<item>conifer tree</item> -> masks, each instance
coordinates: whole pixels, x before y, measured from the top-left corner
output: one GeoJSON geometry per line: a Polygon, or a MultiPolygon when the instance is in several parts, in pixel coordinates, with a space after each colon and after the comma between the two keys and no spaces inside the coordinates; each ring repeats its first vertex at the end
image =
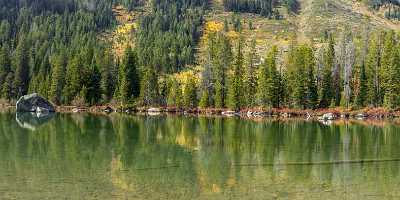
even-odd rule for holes
{"type": "Polygon", "coordinates": [[[183,98],[184,102],[184,106],[187,108],[196,108],[197,106],[197,88],[196,83],[194,77],[189,77],[186,84],[185,85],[183,93],[184,93],[183,98]]]}
{"type": "Polygon", "coordinates": [[[380,106],[382,102],[382,97],[381,78],[379,73],[380,71],[381,65],[380,67],[381,61],[381,37],[380,33],[376,33],[372,39],[371,40],[370,45],[368,51],[366,67],[366,72],[368,79],[368,103],[376,107],[376,106],[380,106]]]}
{"type": "Polygon", "coordinates": [[[79,96],[80,90],[81,92],[83,82],[82,81],[82,71],[83,65],[81,60],[79,56],[75,56],[67,65],[66,69],[65,80],[65,86],[63,90],[63,96],[67,104],[71,103],[78,94],[79,96]]]}
{"type": "Polygon", "coordinates": [[[29,68],[30,70],[29,61],[29,49],[28,44],[25,38],[21,38],[19,41],[16,51],[15,60],[14,59],[15,67],[15,77],[14,81],[15,93],[18,99],[21,95],[25,95],[28,91],[29,85],[29,68]]]}
{"type": "Polygon", "coordinates": [[[171,78],[170,83],[168,98],[167,103],[168,106],[173,106],[178,108],[182,107],[182,90],[181,86],[178,81],[174,78],[171,78]]]}
{"type": "Polygon", "coordinates": [[[115,91],[116,87],[116,83],[115,79],[116,79],[115,73],[116,73],[115,67],[111,53],[107,51],[103,52],[102,58],[101,56],[99,65],[101,66],[101,82],[102,98],[103,102],[108,102],[112,99],[114,91],[115,91]]]}
{"type": "Polygon", "coordinates": [[[307,74],[305,53],[306,49],[307,48],[303,45],[296,48],[295,47],[294,60],[294,68],[295,68],[293,76],[291,78],[293,79],[291,87],[293,88],[293,98],[295,107],[304,109],[305,107],[306,109],[307,101],[307,84],[306,80],[307,74]]]}
{"type": "Polygon", "coordinates": [[[200,99],[199,106],[201,108],[208,108],[210,105],[210,96],[208,90],[206,90],[206,89],[202,91],[202,94],[200,99]]]}
{"type": "Polygon", "coordinates": [[[324,67],[322,76],[321,97],[319,105],[320,108],[328,108],[331,104],[334,97],[334,90],[333,85],[332,70],[334,66],[334,57],[335,59],[334,50],[334,44],[333,39],[331,34],[330,39],[330,41],[328,47],[325,51],[324,56],[324,67]]]}
{"type": "Polygon", "coordinates": [[[305,60],[307,72],[306,88],[307,92],[306,91],[307,104],[307,108],[310,109],[316,109],[318,106],[318,90],[315,76],[314,72],[315,64],[313,52],[311,48],[307,48],[305,54],[305,60]]]}
{"type": "Polygon", "coordinates": [[[1,91],[1,97],[5,98],[7,101],[11,101],[15,95],[13,93],[13,88],[14,74],[13,72],[9,72],[7,75],[5,80],[2,86],[1,91]]]}
{"type": "Polygon", "coordinates": [[[138,72],[136,66],[135,55],[130,46],[129,45],[125,51],[123,63],[120,67],[119,72],[119,96],[122,103],[127,103],[128,101],[138,97],[140,93],[140,82],[138,72]]]}
{"type": "Polygon", "coordinates": [[[253,39],[251,44],[250,51],[248,54],[247,61],[247,65],[244,80],[244,104],[248,107],[250,108],[255,106],[256,105],[256,101],[257,85],[257,73],[256,64],[257,60],[256,49],[256,43],[254,39],[253,39]]]}
{"type": "Polygon", "coordinates": [[[397,49],[397,50],[393,52],[393,54],[391,57],[391,64],[389,70],[389,74],[387,86],[387,91],[385,97],[385,106],[389,108],[399,108],[400,106],[400,75],[400,58],[398,48],[397,49]]]}
{"type": "Polygon", "coordinates": [[[228,92],[228,96],[229,108],[235,110],[239,110],[241,109],[243,104],[243,74],[242,70],[243,66],[242,42],[242,39],[240,39],[238,43],[238,48],[235,60],[234,68],[231,75],[230,79],[230,83],[228,92]]]}
{"type": "Polygon", "coordinates": [[[8,74],[9,73],[11,72],[11,63],[9,49],[7,45],[6,44],[2,46],[0,50],[0,86],[2,86],[5,81],[8,74]]]}
{"type": "Polygon", "coordinates": [[[216,43],[217,41],[217,46],[215,50],[215,56],[213,56],[213,66],[215,85],[214,90],[215,88],[214,102],[215,100],[215,107],[219,108],[223,108],[226,106],[227,92],[227,72],[228,68],[231,64],[232,54],[232,49],[230,41],[227,37],[222,34],[217,34],[216,43]]]}
{"type": "Polygon", "coordinates": [[[366,106],[367,97],[368,91],[367,85],[368,81],[366,73],[366,71],[364,63],[363,63],[360,68],[360,73],[358,83],[359,81],[358,94],[356,98],[356,104],[358,107],[362,107],[366,106]]]}
{"type": "Polygon", "coordinates": [[[62,53],[55,58],[52,64],[52,70],[53,68],[52,74],[52,78],[49,95],[52,102],[53,101],[57,105],[61,104],[62,100],[62,92],[64,87],[65,67],[65,57],[62,53]]]}
{"type": "Polygon", "coordinates": [[[87,86],[87,90],[85,98],[87,104],[88,103],[90,105],[94,105],[100,102],[101,98],[101,75],[100,71],[96,65],[92,65],[90,70],[89,73],[89,78],[86,88],[87,86]]]}
{"type": "Polygon", "coordinates": [[[155,106],[159,104],[159,93],[158,78],[156,73],[154,69],[150,68],[149,68],[145,70],[144,75],[140,84],[141,88],[140,92],[142,104],[145,106],[155,106]]]}

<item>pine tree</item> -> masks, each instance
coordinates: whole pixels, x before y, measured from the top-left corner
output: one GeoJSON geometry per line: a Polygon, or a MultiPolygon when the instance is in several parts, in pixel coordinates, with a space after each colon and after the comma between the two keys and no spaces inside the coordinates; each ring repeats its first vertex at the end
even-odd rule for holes
{"type": "Polygon", "coordinates": [[[306,48],[303,44],[302,46],[295,48],[294,61],[294,68],[295,68],[293,76],[291,78],[293,79],[291,87],[293,88],[293,97],[294,103],[297,108],[302,108],[302,109],[306,108],[307,102],[307,84],[306,80],[307,74],[305,53],[307,46],[306,48]]]}
{"type": "Polygon", "coordinates": [[[13,86],[14,76],[13,72],[9,72],[7,76],[6,77],[5,81],[2,86],[1,91],[2,95],[0,96],[4,98],[8,101],[11,101],[12,99],[15,95],[13,93],[13,86]]]}
{"type": "Polygon", "coordinates": [[[187,108],[196,108],[197,106],[197,88],[196,83],[194,77],[189,77],[186,84],[185,85],[183,93],[184,93],[183,98],[184,102],[184,106],[187,108]]]}
{"type": "Polygon", "coordinates": [[[167,104],[169,106],[180,108],[182,105],[181,96],[182,98],[182,89],[179,83],[175,78],[171,78],[170,82],[169,86],[170,84],[169,90],[167,104]]]}
{"type": "Polygon", "coordinates": [[[127,103],[128,101],[138,97],[140,93],[140,82],[138,72],[136,66],[135,55],[130,46],[125,50],[124,60],[122,65],[120,65],[119,76],[119,96],[122,103],[127,103]]]}
{"type": "Polygon", "coordinates": [[[387,86],[387,91],[385,97],[385,106],[389,108],[399,108],[400,106],[400,75],[399,77],[400,71],[400,57],[399,52],[397,47],[397,50],[393,52],[390,63],[391,63],[389,70],[389,74],[387,86]]]}
{"type": "Polygon", "coordinates": [[[381,105],[382,103],[382,97],[381,78],[379,73],[380,71],[381,65],[380,67],[381,61],[381,38],[380,34],[375,34],[370,43],[368,54],[366,60],[367,60],[366,67],[366,72],[368,79],[368,103],[376,107],[381,105]]]}
{"type": "Polygon", "coordinates": [[[26,94],[28,92],[29,84],[29,68],[30,70],[29,61],[29,49],[28,44],[25,38],[21,38],[18,44],[15,55],[15,75],[14,84],[13,84],[15,88],[16,89],[15,94],[19,97],[26,94]]]}
{"type": "Polygon", "coordinates": [[[82,88],[83,81],[80,79],[84,78],[82,76],[82,71],[83,65],[81,60],[79,56],[75,56],[77,57],[72,58],[68,64],[66,68],[65,86],[63,90],[63,96],[67,104],[71,103],[80,92],[82,88]]]}
{"type": "Polygon", "coordinates": [[[156,73],[154,69],[150,68],[145,71],[141,84],[140,83],[141,88],[141,92],[140,92],[142,104],[145,106],[157,106],[159,103],[159,93],[158,78],[156,73]]]}
{"type": "Polygon", "coordinates": [[[95,65],[91,67],[89,74],[89,79],[87,85],[87,92],[85,97],[86,101],[89,105],[94,105],[100,102],[101,98],[101,74],[97,66],[95,65]]]}
{"type": "Polygon", "coordinates": [[[256,49],[256,43],[254,39],[253,38],[247,60],[247,64],[244,81],[244,105],[250,108],[255,106],[256,104],[256,100],[255,96],[257,91],[257,75],[256,70],[257,72],[256,65],[257,60],[256,49]]]}
{"type": "Polygon", "coordinates": [[[386,33],[386,35],[382,52],[381,67],[379,73],[381,77],[382,87],[382,91],[381,96],[385,96],[386,91],[390,86],[389,80],[391,75],[391,67],[393,63],[392,59],[394,55],[395,49],[395,35],[394,31],[389,31],[391,32],[386,33]]]}
{"type": "Polygon", "coordinates": [[[213,68],[214,74],[213,78],[215,81],[215,96],[214,94],[215,107],[219,108],[223,108],[226,106],[227,92],[227,70],[231,63],[232,56],[231,45],[229,38],[221,34],[217,34],[217,46],[215,50],[215,56],[213,56],[213,68]]]}
{"type": "Polygon", "coordinates": [[[358,94],[356,98],[356,104],[358,107],[362,107],[366,106],[367,96],[368,90],[367,86],[368,80],[366,74],[365,66],[364,63],[361,65],[359,78],[358,82],[359,82],[358,94]]]}
{"type": "Polygon", "coordinates": [[[237,52],[233,71],[230,78],[230,84],[228,92],[228,96],[229,108],[233,110],[239,110],[242,108],[243,102],[243,74],[242,70],[243,64],[242,43],[242,39],[240,39],[238,43],[238,48],[237,52]]]}
{"type": "Polygon", "coordinates": [[[209,93],[207,89],[206,89],[202,91],[202,94],[200,99],[199,106],[201,108],[208,108],[210,105],[210,97],[209,93]]]}
{"type": "MultiPolygon", "coordinates": [[[[332,74],[332,70],[334,66],[334,57],[335,59],[334,50],[334,44],[332,36],[330,36],[330,41],[328,47],[325,51],[324,56],[324,65],[322,81],[321,96],[320,102],[319,105],[320,108],[328,108],[331,104],[332,100],[334,97],[334,89],[332,84],[333,82],[332,74]]],[[[337,99],[339,97],[336,97],[336,101],[337,99]]]]}
{"type": "Polygon", "coordinates": [[[306,87],[307,93],[306,91],[307,104],[307,108],[312,109],[316,109],[318,106],[318,90],[315,76],[314,72],[315,64],[312,48],[307,48],[305,54],[305,60],[307,72],[307,80],[306,87]]]}
{"type": "Polygon", "coordinates": [[[271,107],[276,108],[280,107],[281,100],[280,97],[280,86],[281,88],[280,76],[279,72],[277,70],[277,66],[276,62],[278,54],[278,51],[277,46],[273,46],[269,56],[267,60],[270,74],[268,84],[269,82],[268,89],[268,99],[270,99],[271,107]]]}
{"type": "Polygon", "coordinates": [[[2,86],[6,79],[9,72],[10,74],[11,70],[11,63],[9,49],[7,45],[6,44],[2,46],[0,50],[0,86],[2,86]]]}
{"type": "Polygon", "coordinates": [[[101,67],[101,80],[102,100],[104,103],[108,102],[112,99],[114,91],[115,91],[116,87],[116,83],[115,79],[116,79],[115,73],[116,73],[115,67],[111,53],[107,51],[105,51],[103,57],[99,58],[100,59],[100,63],[99,64],[101,67]]]}
{"type": "Polygon", "coordinates": [[[52,79],[50,89],[50,94],[49,94],[51,101],[58,105],[61,104],[62,100],[62,92],[64,87],[65,67],[65,56],[62,54],[57,56],[54,60],[52,64],[52,79]]]}

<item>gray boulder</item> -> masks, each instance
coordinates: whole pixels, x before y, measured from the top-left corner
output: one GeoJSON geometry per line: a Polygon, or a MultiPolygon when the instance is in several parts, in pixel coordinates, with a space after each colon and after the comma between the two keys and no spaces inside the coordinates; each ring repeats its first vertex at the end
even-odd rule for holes
{"type": "Polygon", "coordinates": [[[16,108],[17,112],[30,112],[45,113],[54,112],[56,111],[54,105],[42,97],[35,93],[32,94],[23,96],[17,101],[16,108]]]}

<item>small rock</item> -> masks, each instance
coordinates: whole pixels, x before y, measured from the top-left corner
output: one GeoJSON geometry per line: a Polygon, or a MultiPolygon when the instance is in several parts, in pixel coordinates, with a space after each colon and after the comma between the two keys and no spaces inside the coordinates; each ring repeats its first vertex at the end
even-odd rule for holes
{"type": "Polygon", "coordinates": [[[230,117],[231,117],[239,115],[240,114],[234,111],[225,111],[220,114],[230,117]]]}
{"type": "Polygon", "coordinates": [[[327,113],[323,115],[320,119],[321,120],[327,121],[330,120],[335,120],[336,119],[336,115],[332,113],[327,113]]]}
{"type": "Polygon", "coordinates": [[[150,108],[146,111],[149,113],[160,113],[161,111],[161,109],[159,108],[150,108]]]}
{"type": "Polygon", "coordinates": [[[104,112],[109,113],[113,112],[114,110],[110,107],[106,107],[104,110],[104,112]]]}
{"type": "Polygon", "coordinates": [[[355,114],[355,118],[359,120],[363,120],[368,117],[367,116],[367,115],[363,113],[360,113],[356,115],[355,114]]]}

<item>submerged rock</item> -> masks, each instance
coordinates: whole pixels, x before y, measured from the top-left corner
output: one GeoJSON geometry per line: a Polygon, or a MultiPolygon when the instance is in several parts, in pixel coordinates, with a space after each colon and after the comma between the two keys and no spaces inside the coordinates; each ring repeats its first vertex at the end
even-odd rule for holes
{"type": "Polygon", "coordinates": [[[16,120],[20,127],[26,129],[30,129],[28,130],[34,131],[39,127],[50,121],[51,119],[55,114],[52,112],[45,113],[41,112],[17,112],[16,115],[16,120]]]}
{"type": "Polygon", "coordinates": [[[31,112],[44,113],[55,112],[55,107],[48,101],[44,98],[35,93],[32,94],[23,96],[18,100],[16,104],[16,108],[17,112],[31,112]]]}

